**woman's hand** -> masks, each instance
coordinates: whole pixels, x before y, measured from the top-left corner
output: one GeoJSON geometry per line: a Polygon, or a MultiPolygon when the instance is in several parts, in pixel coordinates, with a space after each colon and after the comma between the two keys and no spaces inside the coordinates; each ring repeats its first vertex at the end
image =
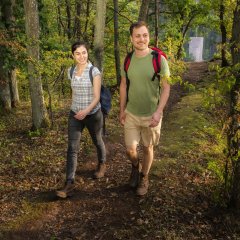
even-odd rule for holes
{"type": "Polygon", "coordinates": [[[79,111],[74,117],[79,120],[83,120],[88,114],[90,112],[86,109],[79,111]]]}

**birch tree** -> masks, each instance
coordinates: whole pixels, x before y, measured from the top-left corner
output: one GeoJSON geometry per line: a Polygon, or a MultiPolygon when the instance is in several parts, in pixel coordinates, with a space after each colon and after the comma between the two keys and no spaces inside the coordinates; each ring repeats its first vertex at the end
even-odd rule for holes
{"type": "Polygon", "coordinates": [[[94,63],[100,70],[101,72],[103,69],[103,62],[104,42],[104,34],[105,24],[106,12],[106,8],[107,0],[97,0],[96,15],[95,22],[94,41],[94,63]]]}
{"type": "Polygon", "coordinates": [[[25,24],[26,33],[27,37],[27,43],[28,65],[28,73],[30,92],[31,101],[32,109],[32,129],[38,129],[42,127],[45,127],[49,125],[49,121],[45,105],[42,86],[41,78],[38,72],[37,67],[39,60],[39,23],[38,6],[36,0],[24,0],[25,24]]]}

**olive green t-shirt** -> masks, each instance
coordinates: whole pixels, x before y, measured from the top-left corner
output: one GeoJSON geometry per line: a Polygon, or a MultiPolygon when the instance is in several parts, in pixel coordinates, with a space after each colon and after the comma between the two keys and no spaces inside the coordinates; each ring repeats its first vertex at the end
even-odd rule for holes
{"type": "MultiPolygon", "coordinates": [[[[147,55],[143,57],[136,57],[135,51],[132,56],[130,64],[128,70],[128,77],[130,82],[128,94],[128,100],[126,109],[131,113],[137,116],[150,116],[156,111],[159,101],[160,96],[159,95],[159,87],[160,83],[157,77],[153,82],[152,78],[154,74],[154,70],[152,62],[152,56],[151,52],[147,55]]],[[[160,76],[169,78],[170,73],[167,61],[162,55],[161,58],[161,69],[160,76]]],[[[122,66],[121,72],[122,76],[127,77],[122,66]]]]}

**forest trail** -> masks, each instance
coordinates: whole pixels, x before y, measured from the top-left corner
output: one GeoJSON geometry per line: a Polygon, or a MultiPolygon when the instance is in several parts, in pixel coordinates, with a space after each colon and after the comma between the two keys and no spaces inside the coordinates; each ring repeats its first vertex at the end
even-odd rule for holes
{"type": "MultiPolygon", "coordinates": [[[[96,239],[100,240],[123,239],[129,239],[133,240],[142,239],[152,240],[159,239],[191,240],[198,239],[240,239],[239,231],[231,229],[231,221],[232,215],[226,214],[224,209],[216,207],[212,199],[210,184],[215,181],[208,170],[198,170],[206,167],[206,161],[200,152],[184,151],[184,157],[174,149],[169,149],[170,144],[175,144],[174,139],[167,139],[169,133],[174,134],[175,130],[171,128],[173,114],[192,100],[181,101],[189,94],[177,85],[172,88],[171,96],[166,111],[162,132],[163,136],[156,154],[153,169],[150,175],[150,186],[149,193],[144,197],[137,197],[133,191],[127,186],[131,166],[126,157],[122,129],[118,123],[118,116],[111,116],[107,121],[108,134],[106,140],[108,165],[105,179],[93,180],[91,176],[96,164],[96,156],[88,146],[84,146],[80,154],[76,179],[77,189],[72,197],[62,200],[55,197],[55,190],[63,185],[64,179],[64,174],[66,143],[66,118],[67,109],[58,113],[55,117],[61,117],[59,128],[43,139],[22,137],[23,132],[21,122],[13,126],[11,131],[5,134],[4,140],[9,144],[8,148],[24,142],[26,145],[18,146],[19,151],[44,151],[44,147],[50,148],[54,157],[60,159],[55,162],[47,155],[50,150],[38,157],[49,161],[47,164],[38,160],[38,172],[34,174],[35,163],[28,162],[23,166],[17,163],[13,164],[10,171],[3,176],[1,192],[1,208],[2,214],[0,223],[14,222],[5,226],[7,226],[0,236],[4,239],[34,239],[61,240],[80,239],[89,240],[96,239]],[[56,143],[48,142],[53,139],[57,139],[56,143]],[[35,175],[39,176],[36,180],[35,175]]],[[[208,75],[207,62],[200,63],[189,63],[187,72],[183,75],[185,80],[194,85],[203,80],[208,75]]],[[[189,145],[192,139],[185,134],[179,144],[189,145]]],[[[12,152],[14,159],[23,158],[24,153],[20,153],[12,152]]],[[[181,122],[178,128],[188,125],[181,122]]],[[[1,163],[6,165],[6,159],[1,163]]],[[[10,157],[5,153],[6,158],[10,157]]]]}

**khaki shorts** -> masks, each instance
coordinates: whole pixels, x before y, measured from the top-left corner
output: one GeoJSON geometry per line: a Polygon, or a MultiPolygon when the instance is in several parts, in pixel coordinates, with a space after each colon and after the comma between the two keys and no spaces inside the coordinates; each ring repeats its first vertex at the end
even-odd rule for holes
{"type": "Polygon", "coordinates": [[[139,117],[132,114],[127,111],[126,112],[126,117],[124,127],[125,138],[125,142],[126,146],[129,146],[138,145],[141,139],[142,139],[143,144],[146,148],[147,147],[158,144],[160,137],[160,132],[161,128],[162,118],[160,120],[159,124],[155,127],[149,127],[150,123],[151,117],[139,117]]]}

